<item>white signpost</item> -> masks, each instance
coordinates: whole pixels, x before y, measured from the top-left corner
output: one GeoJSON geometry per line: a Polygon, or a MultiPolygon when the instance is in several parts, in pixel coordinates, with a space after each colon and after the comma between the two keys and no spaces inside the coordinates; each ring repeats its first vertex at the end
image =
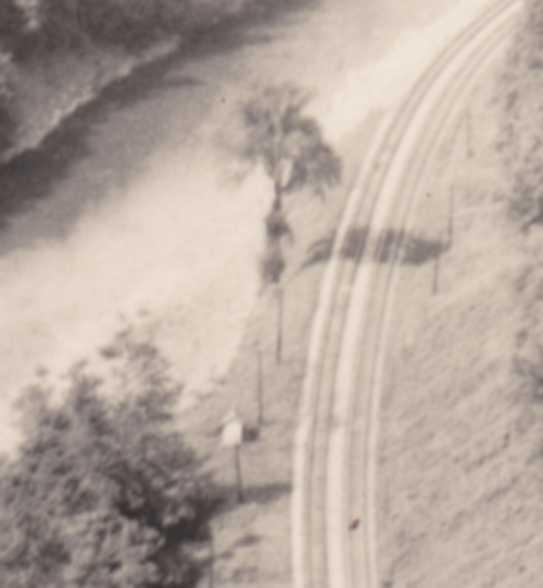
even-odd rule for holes
{"type": "Polygon", "coordinates": [[[236,474],[238,502],[243,502],[244,498],[240,451],[243,440],[243,424],[235,410],[231,410],[224,418],[222,422],[223,424],[221,439],[221,446],[228,448],[233,448],[236,474]]]}

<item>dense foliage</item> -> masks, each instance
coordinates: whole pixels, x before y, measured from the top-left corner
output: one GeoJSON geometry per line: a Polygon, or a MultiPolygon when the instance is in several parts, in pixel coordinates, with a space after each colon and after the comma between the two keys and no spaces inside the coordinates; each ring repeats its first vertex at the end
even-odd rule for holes
{"type": "Polygon", "coordinates": [[[102,0],[98,3],[94,0],[0,0],[0,41],[3,47],[12,52],[19,58],[24,58],[28,55],[46,51],[84,46],[88,42],[99,44],[123,46],[132,49],[142,48],[165,34],[181,32],[190,20],[191,14],[197,10],[197,4],[192,0],[102,0]]]}
{"type": "Polygon", "coordinates": [[[62,403],[51,404],[47,399],[51,391],[42,382],[33,387],[22,404],[26,435],[17,458],[0,465],[0,575],[3,585],[13,588],[131,588],[178,587],[190,585],[195,575],[194,563],[184,548],[204,530],[212,505],[209,483],[199,474],[195,457],[174,427],[173,412],[180,388],[168,377],[168,365],[152,345],[135,339],[126,331],[103,353],[112,368],[104,381],[88,373],[83,365],[76,366],[69,375],[66,395],[62,403]]]}
{"type": "Polygon", "coordinates": [[[13,0],[0,0],[0,49],[9,52],[14,51],[17,47],[20,40],[24,35],[26,21],[24,12],[18,4],[13,0]]]}
{"type": "Polygon", "coordinates": [[[98,42],[110,44],[121,44],[128,47],[135,47],[144,46],[155,40],[161,36],[170,32],[181,32],[189,17],[190,7],[187,0],[134,0],[130,2],[119,0],[109,0],[105,2],[98,3],[91,0],[80,0],[80,16],[82,29],[98,42]]]}

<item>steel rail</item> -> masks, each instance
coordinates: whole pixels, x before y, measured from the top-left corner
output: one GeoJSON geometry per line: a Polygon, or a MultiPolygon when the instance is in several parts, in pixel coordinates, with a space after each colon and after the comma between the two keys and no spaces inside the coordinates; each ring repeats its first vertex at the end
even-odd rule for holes
{"type": "MultiPolygon", "coordinates": [[[[372,256],[379,259],[385,248],[389,249],[387,254],[388,264],[371,268],[365,275],[359,274],[355,280],[364,283],[359,286],[353,285],[353,297],[363,291],[369,302],[361,313],[357,308],[361,302],[356,299],[356,306],[347,319],[353,334],[346,335],[344,345],[360,350],[362,340],[364,344],[364,356],[360,362],[354,378],[348,385],[357,389],[361,394],[353,393],[349,410],[352,420],[349,428],[352,438],[346,440],[346,453],[350,453],[349,461],[352,465],[358,462],[357,455],[365,455],[366,466],[362,470],[361,480],[345,492],[351,496],[345,502],[351,504],[352,512],[364,511],[363,518],[366,524],[361,528],[365,555],[365,579],[361,581],[361,570],[356,574],[351,586],[377,586],[375,501],[376,489],[376,456],[379,420],[378,415],[383,382],[385,349],[391,330],[390,316],[394,297],[397,293],[395,286],[401,263],[400,257],[411,213],[422,192],[420,188],[423,178],[428,172],[431,156],[442,138],[461,115],[459,111],[476,75],[502,46],[504,39],[508,38],[512,29],[512,22],[507,20],[491,33],[473,52],[462,66],[462,71],[442,90],[440,97],[426,116],[427,123],[417,141],[417,148],[404,166],[405,173],[389,209],[393,213],[383,219],[387,227],[393,226],[399,236],[391,251],[383,236],[377,240],[372,256]],[[357,334],[352,324],[356,322],[358,314],[357,334]]],[[[350,368],[345,362],[339,369],[348,372],[350,368]]],[[[359,555],[351,544],[351,556],[359,555]]],[[[353,376],[344,372],[344,378],[353,376]]]]}
{"type": "MultiPolygon", "coordinates": [[[[368,227],[372,226],[378,195],[382,192],[390,166],[400,147],[401,139],[432,86],[439,77],[444,67],[472,40],[482,33],[487,26],[518,3],[510,0],[496,3],[463,32],[456,37],[419,79],[397,113],[389,127],[382,130],[380,139],[366,163],[357,186],[351,197],[338,233],[331,259],[325,273],[314,320],[300,409],[299,424],[295,441],[292,510],[292,529],[293,581],[295,588],[315,588],[329,585],[327,529],[332,518],[329,507],[326,515],[327,497],[326,485],[329,450],[329,433],[331,429],[338,357],[343,338],[351,288],[355,278],[358,265],[341,259],[341,251],[350,228],[366,219],[368,227]]],[[[362,248],[355,253],[355,257],[362,255],[362,248]]]]}

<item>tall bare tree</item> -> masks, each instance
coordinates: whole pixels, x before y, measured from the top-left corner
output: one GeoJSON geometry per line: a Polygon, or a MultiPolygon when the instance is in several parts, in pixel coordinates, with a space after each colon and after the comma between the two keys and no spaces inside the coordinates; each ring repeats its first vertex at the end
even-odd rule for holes
{"type": "Polygon", "coordinates": [[[241,109],[244,137],[240,153],[243,159],[255,166],[261,165],[273,184],[273,197],[270,211],[265,220],[266,248],[261,264],[261,273],[264,285],[275,284],[278,311],[277,318],[276,360],[280,363],[282,356],[283,324],[283,285],[281,279],[286,267],[286,262],[283,251],[284,238],[293,240],[293,234],[284,209],[284,197],[302,189],[309,189],[321,197],[339,182],[341,177],[341,161],[332,148],[324,139],[318,121],[305,112],[311,97],[307,92],[292,84],[285,84],[268,87],[244,103],[241,109]]]}

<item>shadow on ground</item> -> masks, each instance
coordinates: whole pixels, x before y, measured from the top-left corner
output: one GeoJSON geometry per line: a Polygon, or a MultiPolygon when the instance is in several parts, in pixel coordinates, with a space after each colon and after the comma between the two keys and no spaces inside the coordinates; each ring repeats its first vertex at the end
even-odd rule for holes
{"type": "MultiPolygon", "coordinates": [[[[386,264],[396,261],[400,264],[418,266],[429,262],[439,257],[448,250],[449,244],[441,240],[428,239],[406,231],[400,231],[393,229],[386,229],[377,236],[378,242],[372,261],[382,264],[386,264]]],[[[339,249],[339,258],[351,261],[357,264],[362,261],[370,235],[370,229],[366,226],[354,226],[347,233],[339,249]]],[[[334,232],[310,244],[306,254],[306,258],[300,267],[300,271],[328,261],[332,256],[334,249],[336,237],[336,233],[334,232]]]]}
{"type": "Polygon", "coordinates": [[[250,548],[258,545],[262,540],[260,536],[250,533],[243,536],[232,544],[225,550],[221,551],[218,555],[218,559],[228,560],[232,559],[236,555],[236,551],[240,549],[250,548]]]}
{"type": "Polygon", "coordinates": [[[380,236],[380,241],[381,245],[378,249],[375,261],[384,264],[397,261],[403,265],[410,265],[419,266],[431,261],[441,256],[448,248],[448,244],[440,240],[434,240],[421,237],[404,231],[390,230],[390,229],[383,232],[380,236]]]}
{"type": "Polygon", "coordinates": [[[220,491],[220,495],[225,497],[219,509],[222,513],[237,509],[242,504],[251,504],[259,506],[264,506],[273,502],[290,493],[291,487],[291,483],[272,483],[266,484],[247,485],[243,491],[243,502],[239,503],[237,495],[237,488],[233,485],[223,487],[220,491]]]}

